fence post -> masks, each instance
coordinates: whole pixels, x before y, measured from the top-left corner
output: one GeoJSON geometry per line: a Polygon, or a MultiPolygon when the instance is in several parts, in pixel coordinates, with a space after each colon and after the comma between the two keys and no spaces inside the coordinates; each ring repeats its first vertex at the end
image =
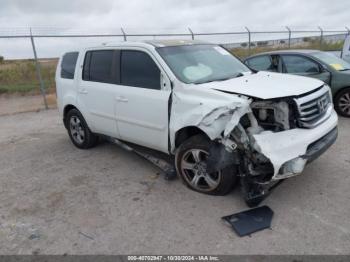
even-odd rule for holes
{"type": "Polygon", "coordinates": [[[249,27],[245,27],[246,31],[247,29],[248,37],[248,55],[250,55],[251,51],[251,33],[249,29],[247,28],[249,27]]]}
{"type": "Polygon", "coordinates": [[[320,38],[320,50],[322,50],[323,36],[323,30],[319,25],[318,28],[319,29],[321,33],[320,38]]]}
{"type": "Polygon", "coordinates": [[[123,28],[121,28],[121,31],[123,35],[124,41],[127,41],[127,37],[125,31],[124,32],[123,28]]]}
{"type": "Polygon", "coordinates": [[[44,83],[42,79],[40,64],[39,64],[36,51],[34,40],[34,36],[33,38],[31,27],[30,30],[30,37],[33,50],[34,57],[36,69],[37,77],[39,81],[40,85],[40,91],[43,97],[45,108],[46,109],[48,109],[48,106],[46,98],[45,88],[44,83]]]}
{"type": "Polygon", "coordinates": [[[291,44],[291,30],[287,25],[286,28],[288,31],[288,36],[289,34],[288,39],[288,47],[290,50],[291,44]]]}
{"type": "Polygon", "coordinates": [[[191,35],[192,39],[193,41],[194,39],[194,34],[192,30],[190,29],[192,28],[188,28],[189,31],[191,35]]]}

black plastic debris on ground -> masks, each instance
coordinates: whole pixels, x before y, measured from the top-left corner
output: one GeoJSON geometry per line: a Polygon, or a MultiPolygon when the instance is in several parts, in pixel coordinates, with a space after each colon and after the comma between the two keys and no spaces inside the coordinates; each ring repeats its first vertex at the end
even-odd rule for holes
{"type": "Polygon", "coordinates": [[[272,219],[274,212],[267,206],[262,206],[245,211],[222,217],[222,219],[229,223],[237,234],[242,237],[267,228],[270,228],[272,219]]]}

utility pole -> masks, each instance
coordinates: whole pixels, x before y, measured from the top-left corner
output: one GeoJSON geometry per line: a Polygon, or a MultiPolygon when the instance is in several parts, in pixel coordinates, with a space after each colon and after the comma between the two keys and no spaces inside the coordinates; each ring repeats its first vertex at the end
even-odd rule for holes
{"type": "Polygon", "coordinates": [[[252,54],[251,53],[251,33],[249,29],[247,28],[249,27],[245,27],[246,31],[247,29],[248,37],[248,55],[252,54]]]}
{"type": "Polygon", "coordinates": [[[318,27],[321,33],[320,38],[320,50],[322,50],[323,38],[323,30],[319,25],[318,27]]]}
{"type": "Polygon", "coordinates": [[[34,41],[34,36],[33,38],[31,27],[30,29],[30,37],[33,50],[35,63],[37,76],[38,79],[40,84],[40,91],[43,97],[45,108],[46,109],[48,109],[48,106],[46,98],[45,88],[44,83],[42,78],[40,65],[38,61],[35,44],[34,41]]]}
{"type": "Polygon", "coordinates": [[[188,28],[189,31],[191,35],[192,39],[193,41],[194,39],[194,34],[192,30],[190,29],[192,28],[188,28]]]}
{"type": "Polygon", "coordinates": [[[287,25],[286,28],[288,31],[288,36],[289,34],[288,39],[288,47],[290,50],[291,44],[291,30],[287,25]]]}
{"type": "Polygon", "coordinates": [[[124,41],[127,41],[127,37],[125,31],[124,32],[123,28],[121,28],[121,31],[123,35],[124,41]]]}

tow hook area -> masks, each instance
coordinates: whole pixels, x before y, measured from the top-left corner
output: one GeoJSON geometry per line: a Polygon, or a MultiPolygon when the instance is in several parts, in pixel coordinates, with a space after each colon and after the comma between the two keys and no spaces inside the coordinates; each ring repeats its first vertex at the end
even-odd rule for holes
{"type": "Polygon", "coordinates": [[[253,181],[251,177],[247,175],[241,175],[240,178],[241,189],[242,191],[243,197],[246,203],[249,207],[254,207],[260,204],[272,191],[275,188],[283,182],[285,180],[280,180],[273,182],[272,182],[265,184],[261,184],[254,181],[253,181]]]}

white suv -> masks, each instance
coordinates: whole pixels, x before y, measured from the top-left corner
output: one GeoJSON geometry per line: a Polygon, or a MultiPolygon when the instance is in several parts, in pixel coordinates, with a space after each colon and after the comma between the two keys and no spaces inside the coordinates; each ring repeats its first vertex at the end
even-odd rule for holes
{"type": "Polygon", "coordinates": [[[337,116],[333,108],[329,87],[321,81],[304,77],[265,72],[254,72],[219,45],[193,41],[151,41],[147,42],[128,42],[109,44],[81,49],[64,54],[58,64],[56,75],[57,93],[59,110],[74,146],[84,149],[94,146],[101,135],[153,149],[175,157],[174,163],[178,174],[191,189],[204,193],[219,195],[227,194],[239,177],[248,205],[265,195],[269,186],[275,182],[301,173],[305,165],[315,159],[333,144],[337,136],[337,116]]]}

